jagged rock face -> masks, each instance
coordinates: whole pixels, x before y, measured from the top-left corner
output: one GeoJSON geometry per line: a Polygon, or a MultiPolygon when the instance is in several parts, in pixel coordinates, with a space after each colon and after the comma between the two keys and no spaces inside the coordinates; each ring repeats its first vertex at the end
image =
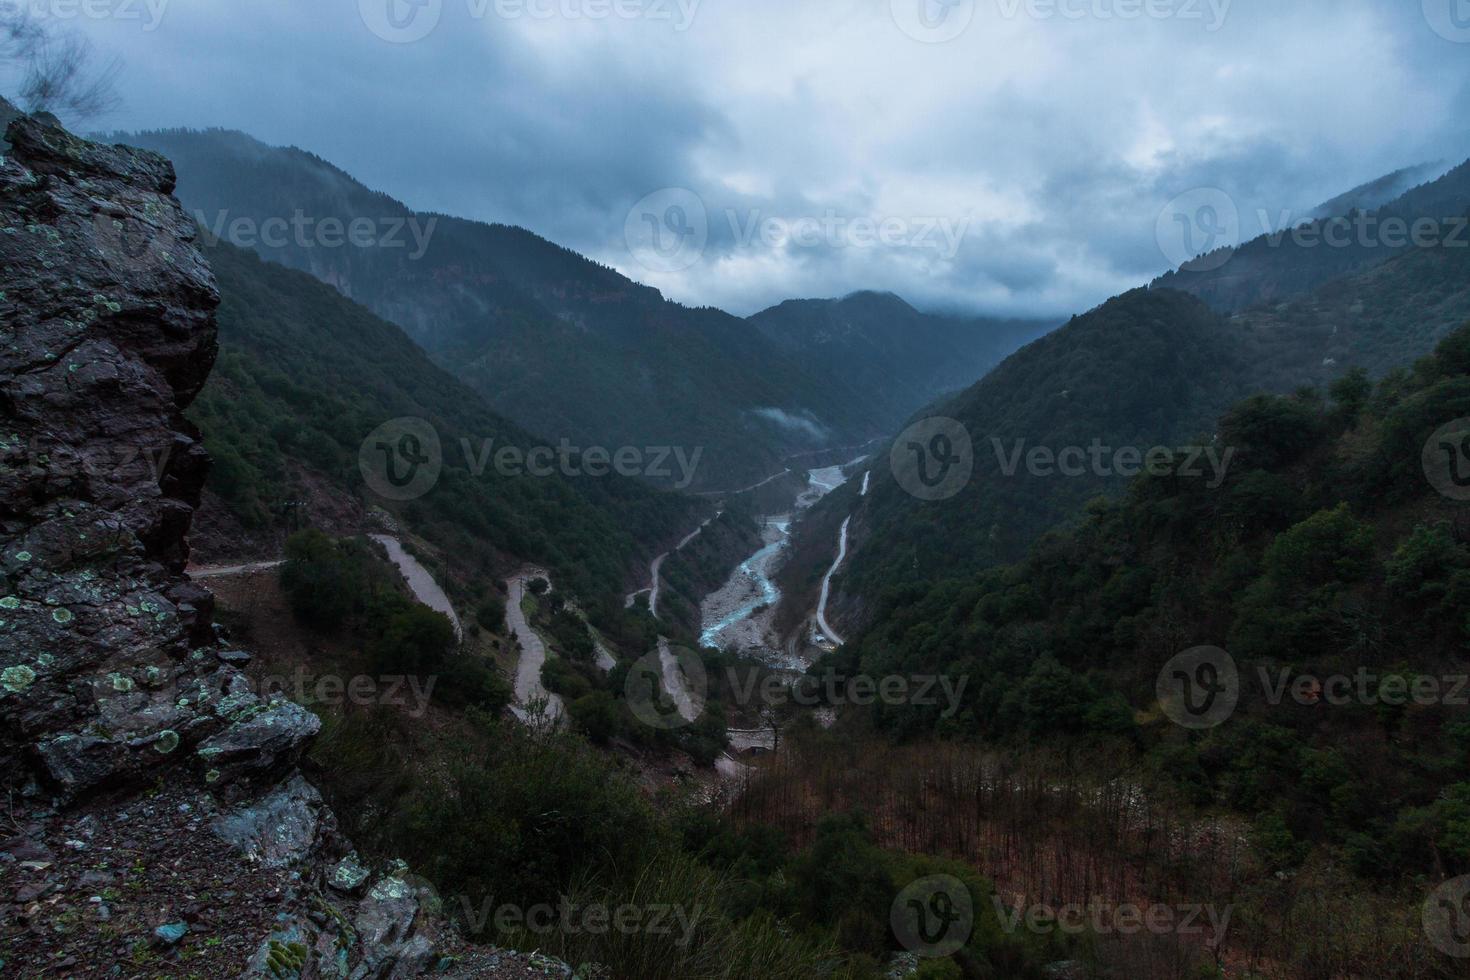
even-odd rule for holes
{"type": "Polygon", "coordinates": [[[184,577],[188,529],[208,468],[197,433],[181,413],[203,385],[217,353],[214,314],[219,298],[210,269],[195,246],[197,230],[173,196],[173,167],[154,153],[86,142],[39,118],[20,116],[6,130],[10,148],[0,163],[0,749],[11,759],[23,753],[62,799],[141,778],[188,759],[195,777],[221,781],[288,762],[317,728],[316,719],[293,704],[263,705],[238,671],[218,658],[212,627],[212,597],[184,577]],[[195,750],[213,738],[221,756],[218,765],[195,750]]]}
{"type": "Polygon", "coordinates": [[[196,228],[172,197],[173,167],[154,153],[81,141],[48,121],[24,115],[10,122],[0,163],[0,754],[14,798],[0,841],[0,865],[18,866],[28,877],[13,894],[24,910],[16,922],[0,917],[0,962],[26,975],[58,971],[98,976],[128,953],[129,935],[46,924],[50,909],[74,920],[111,916],[100,897],[73,907],[119,872],[108,863],[119,854],[148,855],[166,862],[165,872],[115,899],[117,920],[134,924],[144,913],[155,951],[178,976],[239,953],[230,973],[208,967],[207,976],[405,978],[454,965],[444,976],[515,978],[547,975],[530,961],[492,950],[441,959],[440,947],[457,945],[429,888],[396,863],[375,876],[337,831],[334,814],[293,765],[321,723],[290,700],[263,701],[240,668],[249,654],[221,648],[212,626],[212,598],[186,578],[187,533],[208,467],[197,433],[181,414],[205,381],[216,355],[214,279],[195,245],[196,228]],[[263,937],[243,951],[224,923],[263,937]],[[212,909],[200,909],[196,892],[217,892],[212,909]],[[195,939],[199,930],[212,931],[217,950],[195,939]]]}
{"type": "Polygon", "coordinates": [[[10,122],[20,114],[12,103],[0,96],[0,154],[9,151],[9,144],[3,133],[10,122]]]}

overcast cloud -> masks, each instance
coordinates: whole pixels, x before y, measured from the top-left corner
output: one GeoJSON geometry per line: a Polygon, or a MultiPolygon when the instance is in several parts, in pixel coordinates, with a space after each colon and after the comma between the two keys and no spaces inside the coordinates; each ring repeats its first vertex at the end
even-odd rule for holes
{"type": "Polygon", "coordinates": [[[1240,211],[1245,237],[1259,231],[1256,212],[1301,214],[1354,185],[1412,163],[1470,157],[1470,0],[1197,0],[37,0],[44,15],[67,19],[124,62],[121,110],[99,123],[113,129],[223,126],[313,151],[416,208],[526,226],[690,304],[713,304],[743,315],[792,296],[833,296],[859,289],[891,289],[920,306],[1061,315],[1082,310],[1169,268],[1166,204],[1183,194],[1188,213],[1199,214],[1199,188],[1220,188],[1240,211]]]}

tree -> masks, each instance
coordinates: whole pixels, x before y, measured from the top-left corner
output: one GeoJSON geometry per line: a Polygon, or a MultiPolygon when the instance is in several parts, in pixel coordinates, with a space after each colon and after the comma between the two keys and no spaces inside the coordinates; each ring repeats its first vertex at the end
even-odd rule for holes
{"type": "Polygon", "coordinates": [[[1370,570],[1373,557],[1373,527],[1356,519],[1345,502],[1330,510],[1323,510],[1278,536],[1266,551],[1262,564],[1280,593],[1292,590],[1303,591],[1326,584],[1358,581],[1370,570]]]}
{"type": "Polygon", "coordinates": [[[361,557],[346,543],[340,544],[319,530],[309,529],[291,536],[286,543],[286,561],[280,573],[280,582],[293,612],[300,621],[313,628],[326,632],[337,630],[357,611],[367,590],[365,571],[361,557]]]}
{"type": "Polygon", "coordinates": [[[476,611],[476,619],[481,627],[492,633],[501,633],[505,627],[505,602],[497,595],[486,598],[479,606],[476,611]]]}
{"type": "Polygon", "coordinates": [[[379,607],[369,614],[375,620],[372,634],[367,644],[367,653],[376,670],[381,672],[426,675],[438,671],[455,645],[456,639],[452,624],[443,614],[400,596],[389,594],[380,600],[379,607]]]}
{"type": "Polygon", "coordinates": [[[1329,394],[1340,410],[1345,420],[1350,426],[1354,425],[1359,415],[1373,393],[1373,385],[1368,376],[1366,370],[1360,367],[1355,367],[1342,377],[1333,382],[1329,388],[1329,394]]]}

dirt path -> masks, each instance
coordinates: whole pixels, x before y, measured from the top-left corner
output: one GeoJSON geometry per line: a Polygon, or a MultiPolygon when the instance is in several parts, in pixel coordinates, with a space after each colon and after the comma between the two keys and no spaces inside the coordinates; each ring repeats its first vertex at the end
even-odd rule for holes
{"type": "Polygon", "coordinates": [[[649,610],[654,619],[658,617],[657,607],[661,584],[660,573],[662,565],[670,554],[680,551],[698,537],[722,511],[718,511],[712,517],[708,518],[686,536],[669,552],[662,553],[654,558],[650,566],[650,586],[629,594],[625,598],[625,608],[631,608],[639,595],[649,594],[649,610]]]}
{"type": "Polygon", "coordinates": [[[511,710],[522,722],[529,721],[532,702],[545,701],[547,718],[558,723],[564,716],[564,707],[560,696],[545,690],[540,673],[547,656],[543,641],[526,620],[522,606],[528,581],[539,578],[551,583],[549,577],[540,570],[529,569],[508,580],[508,597],[506,605],[506,623],[521,647],[514,685],[516,703],[511,710]]]}
{"type": "Polygon", "coordinates": [[[188,568],[187,573],[191,579],[199,580],[212,578],[251,574],[272,569],[279,567],[285,563],[284,559],[273,560],[231,565],[215,566],[197,566],[188,568]]]}
{"type": "Polygon", "coordinates": [[[703,496],[733,496],[745,494],[768,484],[792,472],[791,468],[787,468],[759,482],[738,490],[724,491],[704,491],[697,494],[703,496]]]}
{"type": "MultiPolygon", "coordinates": [[[[426,568],[405,550],[398,539],[381,533],[368,536],[383,546],[393,564],[398,568],[415,599],[422,604],[446,616],[452,624],[458,642],[463,640],[462,624],[446,594],[426,568]]],[[[272,570],[284,566],[286,558],[238,564],[197,566],[186,569],[190,579],[199,580],[246,575],[272,570]]]]}
{"type": "Polygon", "coordinates": [[[658,615],[657,608],[661,584],[660,573],[662,564],[667,558],[669,553],[667,552],[656,557],[651,564],[650,568],[651,576],[651,585],[649,591],[649,606],[650,614],[656,619],[658,615]]]}
{"type": "Polygon", "coordinates": [[[672,650],[667,638],[659,637],[658,644],[664,687],[684,720],[689,723],[697,720],[703,709],[702,698],[696,696],[690,689],[687,678],[672,650]]]}

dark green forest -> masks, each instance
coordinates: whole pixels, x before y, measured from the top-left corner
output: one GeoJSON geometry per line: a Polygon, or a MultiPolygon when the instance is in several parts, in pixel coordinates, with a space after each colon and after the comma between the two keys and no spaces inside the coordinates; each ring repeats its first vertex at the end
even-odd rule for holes
{"type": "Polygon", "coordinates": [[[474,475],[460,440],[468,439],[476,453],[485,440],[524,447],[537,445],[533,438],[484,407],[479,397],[432,364],[404,333],[311,278],[222,243],[210,253],[223,298],[219,316],[221,352],[216,368],[191,412],[215,461],[210,484],[249,530],[264,530],[279,521],[279,503],[300,497],[305,474],[314,474],[365,505],[391,508],[414,532],[490,575],[508,556],[545,562],[570,589],[588,597],[615,593],[648,562],[651,543],[677,537],[696,522],[703,504],[622,477],[504,476],[493,465],[474,475]],[[400,506],[371,496],[360,474],[358,456],[363,439],[382,423],[403,415],[430,422],[439,434],[445,466],[436,486],[423,496],[400,506]]]}
{"type": "Polygon", "coordinates": [[[1419,463],[1426,440],[1444,423],[1470,415],[1470,325],[1443,340],[1433,355],[1374,384],[1358,371],[1321,390],[1249,398],[1227,411],[1218,424],[1218,443],[1238,450],[1220,487],[1177,473],[1138,477],[1120,499],[1096,498],[1075,527],[1049,533],[1018,563],[938,584],[899,580],[883,591],[873,628],[821,666],[840,673],[940,673],[971,678],[962,711],[948,720],[929,707],[876,707],[871,721],[893,739],[952,738],[1021,745],[1117,739],[1200,806],[1219,806],[1251,818],[1266,865],[1284,871],[1325,850],[1365,879],[1400,880],[1470,871],[1470,695],[1457,680],[1470,671],[1470,511],[1431,487],[1419,463]],[[1239,706],[1223,724],[1196,733],[1172,724],[1160,713],[1155,679],[1174,655],[1202,644],[1221,647],[1239,664],[1239,706]],[[1355,678],[1350,697],[1315,685],[1336,674],[1355,678]]]}
{"type": "Polygon", "coordinates": [[[701,490],[745,486],[778,472],[786,454],[876,438],[945,389],[967,383],[1044,326],[971,317],[913,317],[946,338],[943,347],[837,336],[805,357],[792,357],[791,342],[806,345],[808,324],[793,333],[779,312],[756,324],[716,309],[683,307],[650,288],[522,228],[412,212],[401,203],[366,187],[326,161],[301,149],[269,147],[237,132],[171,130],[116,135],[127,142],[165,153],[178,167],[180,198],[212,233],[219,231],[219,218],[264,220],[298,214],[400,227],[397,245],[377,241],[370,247],[323,248],[287,239],[284,244],[250,243],[262,256],[332,283],[379,316],[400,326],[440,366],[460,379],[497,413],[548,439],[567,438],[578,444],[701,447],[704,453],[694,483],[701,490]],[[872,380],[892,371],[891,381],[875,391],[872,380]]]}
{"type": "MultiPolygon", "coordinates": [[[[840,588],[867,601],[890,583],[922,579],[936,580],[1020,559],[1040,534],[1074,517],[1095,494],[1120,494],[1127,480],[1091,472],[1072,479],[1030,475],[1024,465],[1008,476],[1002,466],[1023,439],[1026,447],[1160,447],[1209,446],[1218,437],[1217,418],[1235,401],[1257,392],[1286,394],[1306,384],[1324,389],[1356,368],[1376,379],[1429,353],[1442,338],[1470,316],[1470,247],[1414,250],[1281,304],[1262,306],[1226,319],[1193,297],[1170,289],[1140,289],[1119,296],[1017,352],[968,390],[922,413],[953,417],[967,427],[973,443],[974,475],[958,497],[930,503],[917,501],[886,475],[875,479],[872,498],[856,529],[858,545],[840,588]]],[[[845,500],[833,499],[818,506],[847,507],[845,500]]]]}

